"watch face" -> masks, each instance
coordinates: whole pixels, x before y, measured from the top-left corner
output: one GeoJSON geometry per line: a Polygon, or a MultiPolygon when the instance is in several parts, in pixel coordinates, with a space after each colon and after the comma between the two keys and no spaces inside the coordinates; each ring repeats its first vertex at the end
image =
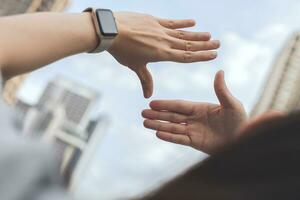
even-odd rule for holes
{"type": "Polygon", "coordinates": [[[97,17],[100,24],[100,30],[102,34],[102,35],[107,36],[113,36],[113,37],[117,35],[118,33],[118,31],[114,16],[111,10],[101,9],[97,9],[96,12],[97,17]]]}

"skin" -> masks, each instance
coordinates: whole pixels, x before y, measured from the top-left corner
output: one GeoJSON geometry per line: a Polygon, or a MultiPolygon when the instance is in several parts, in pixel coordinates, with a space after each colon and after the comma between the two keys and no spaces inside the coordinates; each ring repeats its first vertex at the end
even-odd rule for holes
{"type": "MultiPolygon", "coordinates": [[[[33,71],[53,62],[72,55],[91,51],[98,45],[99,39],[96,34],[95,28],[92,22],[92,18],[90,13],[67,14],[61,13],[36,13],[5,17],[0,17],[0,63],[3,76],[8,79],[17,75],[33,71]]],[[[140,79],[143,87],[144,95],[147,98],[151,96],[153,92],[153,83],[151,75],[145,66],[151,62],[166,61],[170,61],[187,63],[194,62],[211,60],[217,57],[216,51],[210,51],[219,48],[221,42],[214,40],[210,40],[211,37],[209,33],[179,31],[179,29],[191,27],[195,25],[194,20],[169,20],[157,18],[149,15],[125,12],[114,12],[119,31],[118,35],[108,52],[123,65],[128,67],[136,73],[140,79]]]]}
{"type": "Polygon", "coordinates": [[[237,130],[238,137],[250,132],[252,132],[254,133],[257,128],[265,123],[269,121],[271,121],[278,118],[282,118],[286,116],[286,114],[280,111],[274,110],[273,110],[266,112],[266,113],[256,117],[250,120],[239,128],[238,132],[237,130]]]}
{"type": "Polygon", "coordinates": [[[143,110],[142,115],[145,119],[144,126],[149,129],[156,130],[157,137],[162,140],[173,143],[189,146],[208,154],[212,154],[228,143],[237,139],[246,133],[251,131],[255,132],[255,128],[269,120],[284,116],[284,114],[278,111],[272,111],[248,121],[244,107],[230,92],[227,87],[224,78],[224,71],[219,71],[215,77],[214,88],[220,104],[202,103],[177,100],[158,100],[150,102],[150,109],[143,110]]]}
{"type": "Polygon", "coordinates": [[[211,154],[219,148],[236,137],[236,133],[242,124],[246,122],[246,113],[241,103],[231,94],[226,85],[223,71],[219,71],[215,77],[214,88],[220,104],[202,103],[177,100],[163,100],[153,101],[149,104],[151,109],[144,110],[141,115],[145,118],[144,125],[147,128],[152,129],[157,131],[157,137],[165,141],[190,146],[206,153],[211,154]]]}
{"type": "Polygon", "coordinates": [[[147,68],[147,64],[151,62],[166,61],[173,61],[183,63],[187,63],[212,60],[217,57],[217,51],[210,51],[220,47],[220,42],[217,40],[211,40],[211,34],[203,32],[188,32],[177,29],[193,27],[195,24],[195,20],[172,20],[162,19],[149,15],[124,12],[115,13],[119,30],[121,34],[116,40],[109,52],[123,65],[127,66],[137,74],[141,82],[146,99],[152,96],[153,90],[153,83],[151,75],[147,68]]]}

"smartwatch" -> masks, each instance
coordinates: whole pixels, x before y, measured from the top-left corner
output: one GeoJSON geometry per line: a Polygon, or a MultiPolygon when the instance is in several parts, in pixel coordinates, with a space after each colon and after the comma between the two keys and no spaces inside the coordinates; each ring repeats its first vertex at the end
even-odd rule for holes
{"type": "Polygon", "coordinates": [[[116,23],[115,18],[112,11],[108,9],[100,9],[88,8],[83,11],[85,12],[90,12],[92,15],[93,22],[96,30],[96,32],[99,38],[99,43],[95,49],[88,53],[97,53],[102,52],[108,50],[111,46],[113,42],[113,40],[117,37],[118,33],[118,29],[116,23]]]}

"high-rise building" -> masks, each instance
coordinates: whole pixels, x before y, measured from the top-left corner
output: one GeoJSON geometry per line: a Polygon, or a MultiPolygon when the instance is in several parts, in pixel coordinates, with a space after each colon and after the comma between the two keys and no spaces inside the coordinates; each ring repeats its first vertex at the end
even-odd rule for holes
{"type": "MultiPolygon", "coordinates": [[[[93,117],[93,111],[99,99],[99,95],[96,91],[62,77],[58,77],[53,81],[49,82],[36,105],[29,105],[19,100],[16,102],[16,123],[19,128],[20,126],[24,134],[31,136],[37,136],[48,142],[55,144],[57,153],[62,162],[61,171],[67,183],[71,181],[73,176],[74,170],[84,171],[84,167],[88,165],[91,152],[96,148],[95,143],[99,144],[101,138],[104,134],[104,128],[108,122],[106,117],[93,117]]],[[[82,177],[77,174],[84,174],[77,172],[75,177],[82,177]]],[[[74,179],[78,181],[78,178],[74,179]]]]}
{"type": "MultiPolygon", "coordinates": [[[[28,13],[44,11],[54,11],[56,12],[61,11],[65,9],[69,2],[69,0],[0,0],[0,16],[4,16],[24,13],[28,13]]],[[[16,93],[19,87],[26,77],[26,75],[22,75],[17,77],[16,77],[6,82],[5,87],[3,91],[3,96],[7,103],[11,104],[15,103],[16,93]]]]}
{"type": "Polygon", "coordinates": [[[91,110],[93,105],[99,97],[97,92],[94,91],[66,79],[62,78],[57,78],[56,80],[52,81],[48,84],[41,97],[39,101],[37,106],[43,108],[52,109],[58,106],[63,106],[65,111],[66,119],[66,123],[70,126],[76,127],[77,130],[84,130],[87,126],[89,122],[89,114],[91,110]]]}
{"type": "Polygon", "coordinates": [[[288,41],[278,56],[273,66],[270,70],[269,76],[267,80],[264,88],[262,92],[261,96],[258,101],[252,112],[252,116],[256,116],[270,110],[292,111],[300,107],[300,33],[293,35],[288,41]]]}
{"type": "Polygon", "coordinates": [[[60,11],[64,9],[67,5],[68,4],[68,0],[0,0],[1,7],[0,10],[0,16],[11,15],[29,12],[46,11],[60,11]]]}

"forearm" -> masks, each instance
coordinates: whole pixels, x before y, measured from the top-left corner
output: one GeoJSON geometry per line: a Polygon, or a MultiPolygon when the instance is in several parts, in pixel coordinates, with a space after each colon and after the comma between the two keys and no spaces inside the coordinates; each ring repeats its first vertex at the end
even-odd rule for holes
{"type": "Polygon", "coordinates": [[[0,62],[3,75],[7,78],[20,74],[32,71],[53,62],[68,56],[92,50],[97,44],[98,40],[90,13],[71,14],[53,13],[39,13],[37,14],[30,14],[7,17],[0,18],[0,62]]]}

